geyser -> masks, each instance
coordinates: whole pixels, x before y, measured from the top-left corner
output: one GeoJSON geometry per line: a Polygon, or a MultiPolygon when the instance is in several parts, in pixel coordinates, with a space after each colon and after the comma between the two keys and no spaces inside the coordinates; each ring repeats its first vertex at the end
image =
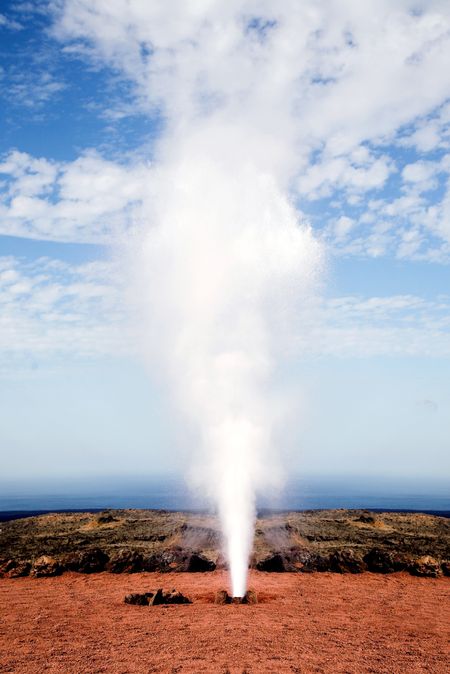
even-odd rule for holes
{"type": "Polygon", "coordinates": [[[148,188],[133,236],[126,235],[133,302],[138,297],[143,348],[147,361],[171,391],[181,432],[192,457],[190,479],[213,503],[220,517],[233,597],[245,596],[248,564],[252,545],[256,492],[280,485],[277,430],[291,402],[280,383],[280,370],[292,354],[302,312],[321,264],[321,248],[307,224],[300,221],[294,199],[295,183],[309,150],[311,126],[299,129],[298,67],[304,52],[295,52],[308,14],[296,9],[281,18],[279,7],[249,3],[177,3],[175,9],[167,4],[119,0],[95,10],[83,0],[65,18],[72,32],[98,41],[100,57],[120,68],[136,83],[141,103],[163,120],[161,134],[152,149],[152,164],[141,174],[148,188]],[[91,18],[97,16],[92,33],[91,18]],[[112,30],[102,31],[104,22],[112,30]]]}
{"type": "Polygon", "coordinates": [[[235,133],[228,127],[216,124],[188,137],[181,136],[169,144],[155,173],[152,189],[155,198],[149,209],[151,226],[142,234],[134,260],[140,273],[140,288],[147,314],[147,352],[168,378],[179,411],[190,433],[193,457],[193,480],[216,506],[222,526],[225,552],[230,568],[232,597],[244,597],[246,590],[248,563],[252,545],[256,491],[278,485],[280,475],[274,436],[286,402],[273,383],[279,362],[285,360],[284,352],[297,309],[308,294],[320,261],[320,248],[308,227],[300,223],[296,212],[274,174],[262,169],[251,151],[243,145],[241,133],[235,133]]]}

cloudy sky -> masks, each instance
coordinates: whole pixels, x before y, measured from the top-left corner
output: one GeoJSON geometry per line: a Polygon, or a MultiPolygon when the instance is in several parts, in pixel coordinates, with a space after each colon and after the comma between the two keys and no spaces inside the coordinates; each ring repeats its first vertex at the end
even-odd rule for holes
{"type": "Polygon", "coordinates": [[[181,462],[169,406],[159,384],[143,369],[123,280],[122,244],[146,223],[156,191],[155,168],[167,153],[166,138],[184,140],[189,129],[189,152],[216,140],[214,129],[237,129],[230,152],[237,165],[249,157],[275,177],[324,247],[326,262],[318,292],[295,325],[296,358],[284,375],[290,386],[297,387],[302,409],[288,458],[295,472],[442,476],[450,467],[450,78],[450,7],[444,0],[366,0],[225,1],[57,0],[48,3],[5,0],[0,4],[0,430],[3,477],[112,473],[160,473],[176,471],[181,462]],[[233,150],[245,147],[245,158],[233,150]]]}

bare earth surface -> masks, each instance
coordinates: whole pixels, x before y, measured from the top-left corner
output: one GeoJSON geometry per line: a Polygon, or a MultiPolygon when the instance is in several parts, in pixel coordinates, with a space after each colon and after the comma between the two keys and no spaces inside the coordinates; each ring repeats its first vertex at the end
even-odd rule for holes
{"type": "Polygon", "coordinates": [[[90,575],[71,573],[49,578],[0,578],[0,672],[39,673],[43,672],[75,674],[160,672],[242,674],[301,672],[345,673],[349,674],[446,673],[450,671],[449,637],[450,583],[448,578],[418,578],[402,573],[387,575],[367,573],[361,575],[274,573],[251,572],[249,584],[258,592],[260,604],[216,606],[213,602],[215,591],[228,586],[227,573],[218,571],[212,573],[141,573],[133,575],[101,573],[90,575]],[[124,604],[126,593],[147,591],[158,587],[178,589],[193,600],[193,605],[144,607],[124,604]]]}

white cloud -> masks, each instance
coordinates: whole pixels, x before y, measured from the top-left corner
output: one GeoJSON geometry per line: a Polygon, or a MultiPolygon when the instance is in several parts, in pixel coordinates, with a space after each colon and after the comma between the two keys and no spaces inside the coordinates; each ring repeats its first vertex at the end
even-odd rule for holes
{"type": "Polygon", "coordinates": [[[412,129],[407,133],[398,139],[397,144],[408,147],[413,147],[418,153],[427,153],[443,148],[445,149],[450,147],[450,103],[446,102],[430,115],[417,120],[412,129]]]}
{"type": "Polygon", "coordinates": [[[358,357],[400,356],[407,357],[448,357],[450,353],[450,296],[427,300],[413,295],[396,295],[384,297],[362,297],[352,296],[331,298],[303,316],[305,333],[302,342],[302,347],[305,353],[319,356],[358,357]]]}
{"type": "Polygon", "coordinates": [[[24,27],[16,20],[11,18],[4,15],[5,14],[0,14],[0,28],[6,28],[12,30],[20,30],[24,27]]]}
{"type": "Polygon", "coordinates": [[[26,262],[17,257],[0,257],[0,369],[7,370],[12,366],[22,368],[47,359],[69,358],[74,359],[113,355],[117,356],[129,349],[127,328],[117,286],[113,283],[114,269],[112,263],[97,262],[78,265],[72,265],[47,258],[41,258],[33,262],[26,262]]]}
{"type": "Polygon", "coordinates": [[[111,243],[115,237],[138,223],[142,200],[149,191],[149,167],[143,164],[121,165],[104,159],[95,152],[86,153],[73,162],[53,162],[43,159],[35,159],[27,154],[14,151],[0,165],[0,197],[0,233],[4,234],[61,241],[76,241],[98,243],[111,243]]]}
{"type": "MultiPolygon", "coordinates": [[[[328,197],[340,211],[327,217],[327,235],[338,253],[375,256],[391,254],[414,259],[447,260],[450,237],[448,197],[423,194],[434,189],[449,171],[448,164],[416,158],[403,167],[390,142],[424,153],[447,147],[450,133],[450,82],[445,71],[450,58],[450,7],[437,0],[412,5],[409,1],[369,0],[363,5],[356,0],[323,2],[290,0],[276,4],[251,0],[210,1],[206,3],[164,2],[63,0],[55,4],[53,33],[61,42],[65,54],[112,67],[135,86],[135,108],[127,101],[119,116],[161,109],[172,141],[170,148],[163,140],[155,156],[164,158],[188,139],[189,152],[206,150],[220,162],[254,162],[261,170],[275,175],[282,188],[296,189],[300,204],[328,197]],[[376,199],[379,205],[374,209],[364,205],[376,199]],[[403,180],[392,190],[397,175],[403,180]]],[[[153,192],[151,171],[143,163],[116,163],[89,152],[72,163],[52,162],[12,153],[0,213],[1,233],[64,241],[107,242],[142,221],[141,205],[153,192]]],[[[30,96],[27,82],[15,82],[15,96],[45,101],[65,84],[45,73],[35,84],[42,93],[30,96]]],[[[117,112],[106,105],[104,115],[113,117],[117,112]]]]}
{"type": "Polygon", "coordinates": [[[354,220],[346,216],[342,216],[338,218],[334,224],[334,234],[338,239],[342,239],[346,237],[350,232],[354,226],[354,220]]]}
{"type": "Polygon", "coordinates": [[[352,192],[361,192],[381,188],[385,183],[393,169],[393,163],[386,157],[376,158],[364,155],[364,166],[353,165],[350,158],[358,157],[358,151],[365,149],[360,147],[351,153],[352,157],[346,158],[342,157],[326,160],[309,168],[300,178],[298,182],[298,188],[301,195],[310,199],[327,196],[337,189],[342,189],[352,192]]]}
{"type": "MultiPolygon", "coordinates": [[[[121,277],[113,261],[95,262],[76,265],[44,257],[30,263],[14,256],[0,257],[0,368],[2,372],[13,370],[21,371],[42,363],[110,356],[135,355],[136,335],[133,335],[124,295],[118,281],[121,277]]],[[[313,301],[298,318],[299,332],[292,337],[295,341],[301,338],[301,351],[304,355],[350,357],[395,356],[450,356],[450,297],[445,295],[429,301],[411,294],[381,297],[345,296],[313,301]]]]}
{"type": "Polygon", "coordinates": [[[436,174],[436,166],[434,163],[421,160],[411,164],[407,164],[402,171],[402,176],[405,181],[415,183],[421,183],[425,182],[429,185],[428,181],[436,174]]]}
{"type": "Polygon", "coordinates": [[[445,75],[450,49],[449,37],[450,11],[439,1],[428,2],[419,13],[411,11],[410,3],[401,1],[395,7],[387,0],[368,0],[363,6],[358,2],[297,2],[293,0],[275,5],[269,1],[235,0],[225,3],[218,0],[193,5],[185,2],[98,2],[94,5],[86,0],[65,0],[57,26],[59,38],[78,44],[85,39],[98,58],[120,69],[132,80],[151,105],[162,103],[171,118],[178,121],[221,115],[247,117],[249,126],[257,125],[261,131],[278,138],[286,151],[289,143],[296,141],[296,150],[325,146],[330,157],[352,152],[363,141],[393,132],[401,125],[431,110],[450,94],[450,86],[445,75]],[[271,22],[265,32],[257,29],[265,22],[271,22]]]}
{"type": "MultiPolygon", "coordinates": [[[[55,32],[65,49],[113,67],[136,85],[136,105],[152,110],[159,106],[166,116],[171,135],[182,139],[187,131],[222,161],[227,152],[237,161],[254,161],[261,169],[276,175],[282,186],[295,185],[302,200],[310,201],[343,193],[349,205],[362,206],[366,192],[381,192],[399,167],[385,140],[403,131],[399,142],[427,151],[443,140],[447,129],[450,86],[445,70],[450,57],[450,9],[438,0],[417,6],[403,0],[394,6],[387,0],[337,2],[257,2],[250,0],[213,1],[193,5],[185,2],[98,2],[93,5],[86,0],[64,0],[56,19],[55,32]]],[[[410,193],[383,199],[382,218],[395,218],[395,209],[403,217],[397,232],[375,229],[365,233],[354,227],[353,241],[342,236],[345,219],[334,231],[340,247],[375,256],[391,252],[401,255],[419,254],[413,238],[426,248],[424,231],[417,237],[417,222],[411,222],[412,238],[408,239],[405,215],[422,212],[426,206],[413,189],[411,178],[418,175],[419,165],[405,169],[403,177],[410,193]]],[[[446,227],[433,225],[434,235],[444,236],[446,227]]],[[[420,181],[422,191],[434,187],[431,175],[428,182],[420,181]]],[[[359,221],[352,213],[340,212],[341,217],[359,221]]]]}
{"type": "Polygon", "coordinates": [[[7,96],[10,102],[22,105],[28,108],[39,108],[45,104],[57,94],[66,88],[65,82],[57,79],[51,74],[47,72],[43,72],[38,75],[35,72],[31,77],[29,73],[23,73],[15,76],[13,81],[9,83],[7,91],[7,96]]]}

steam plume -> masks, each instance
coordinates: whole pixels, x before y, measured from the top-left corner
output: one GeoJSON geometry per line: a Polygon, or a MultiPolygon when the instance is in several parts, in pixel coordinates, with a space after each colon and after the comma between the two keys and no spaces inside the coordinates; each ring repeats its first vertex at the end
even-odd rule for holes
{"type": "MultiPolygon", "coordinates": [[[[198,483],[208,490],[220,513],[233,576],[233,594],[242,594],[252,535],[256,491],[276,480],[276,432],[287,401],[274,394],[277,368],[286,357],[286,336],[312,288],[314,273],[320,266],[320,248],[306,226],[299,224],[290,194],[319,198],[343,192],[352,208],[366,191],[381,188],[394,168],[384,155],[386,140],[448,99],[448,78],[435,76],[447,70],[449,21],[441,0],[422,2],[379,0],[286,0],[277,3],[269,0],[150,0],[56,0],[50,4],[58,18],[54,33],[71,42],[69,52],[110,66],[132,86],[134,109],[162,118],[164,130],[148,180],[148,198],[143,210],[143,225],[132,263],[145,316],[146,353],[154,368],[158,364],[191,431],[191,445],[198,483]]],[[[375,228],[357,248],[376,255],[386,244],[375,228]]],[[[129,113],[126,99],[113,114],[129,113]]],[[[127,186],[123,194],[133,197],[134,191],[127,186]]],[[[397,140],[405,145],[403,130],[397,140]]],[[[418,125],[418,137],[427,130],[418,125]]]]}
{"type": "MultiPolygon", "coordinates": [[[[58,28],[61,35],[88,41],[88,52],[125,74],[136,85],[137,97],[145,109],[160,110],[165,124],[150,173],[142,226],[130,258],[144,314],[145,353],[153,368],[158,368],[169,383],[179,414],[190,434],[194,478],[215,504],[220,515],[234,596],[244,595],[253,532],[256,493],[278,482],[280,473],[277,461],[276,431],[288,400],[275,391],[274,382],[278,365],[285,359],[286,337],[299,306],[310,292],[322,253],[308,226],[301,224],[289,194],[324,123],[307,112],[301,126],[299,88],[316,74],[307,57],[309,38],[327,18],[324,12],[290,2],[279,8],[266,1],[240,0],[195,3],[125,0],[112,3],[65,0],[58,28]]],[[[338,35],[339,54],[347,49],[338,35]]]]}
{"type": "Polygon", "coordinates": [[[294,209],[274,174],[261,167],[249,148],[242,144],[241,130],[237,119],[238,133],[221,125],[169,140],[154,175],[153,190],[155,198],[149,210],[149,225],[142,236],[137,268],[143,275],[141,286],[149,331],[148,353],[163,365],[181,413],[196,432],[200,451],[195,461],[197,482],[217,506],[223,530],[226,554],[229,562],[233,597],[245,594],[248,562],[252,544],[256,491],[275,484],[279,475],[273,436],[284,403],[272,391],[271,380],[285,342],[283,332],[297,305],[310,290],[320,259],[320,248],[308,227],[300,224],[294,209]]]}

